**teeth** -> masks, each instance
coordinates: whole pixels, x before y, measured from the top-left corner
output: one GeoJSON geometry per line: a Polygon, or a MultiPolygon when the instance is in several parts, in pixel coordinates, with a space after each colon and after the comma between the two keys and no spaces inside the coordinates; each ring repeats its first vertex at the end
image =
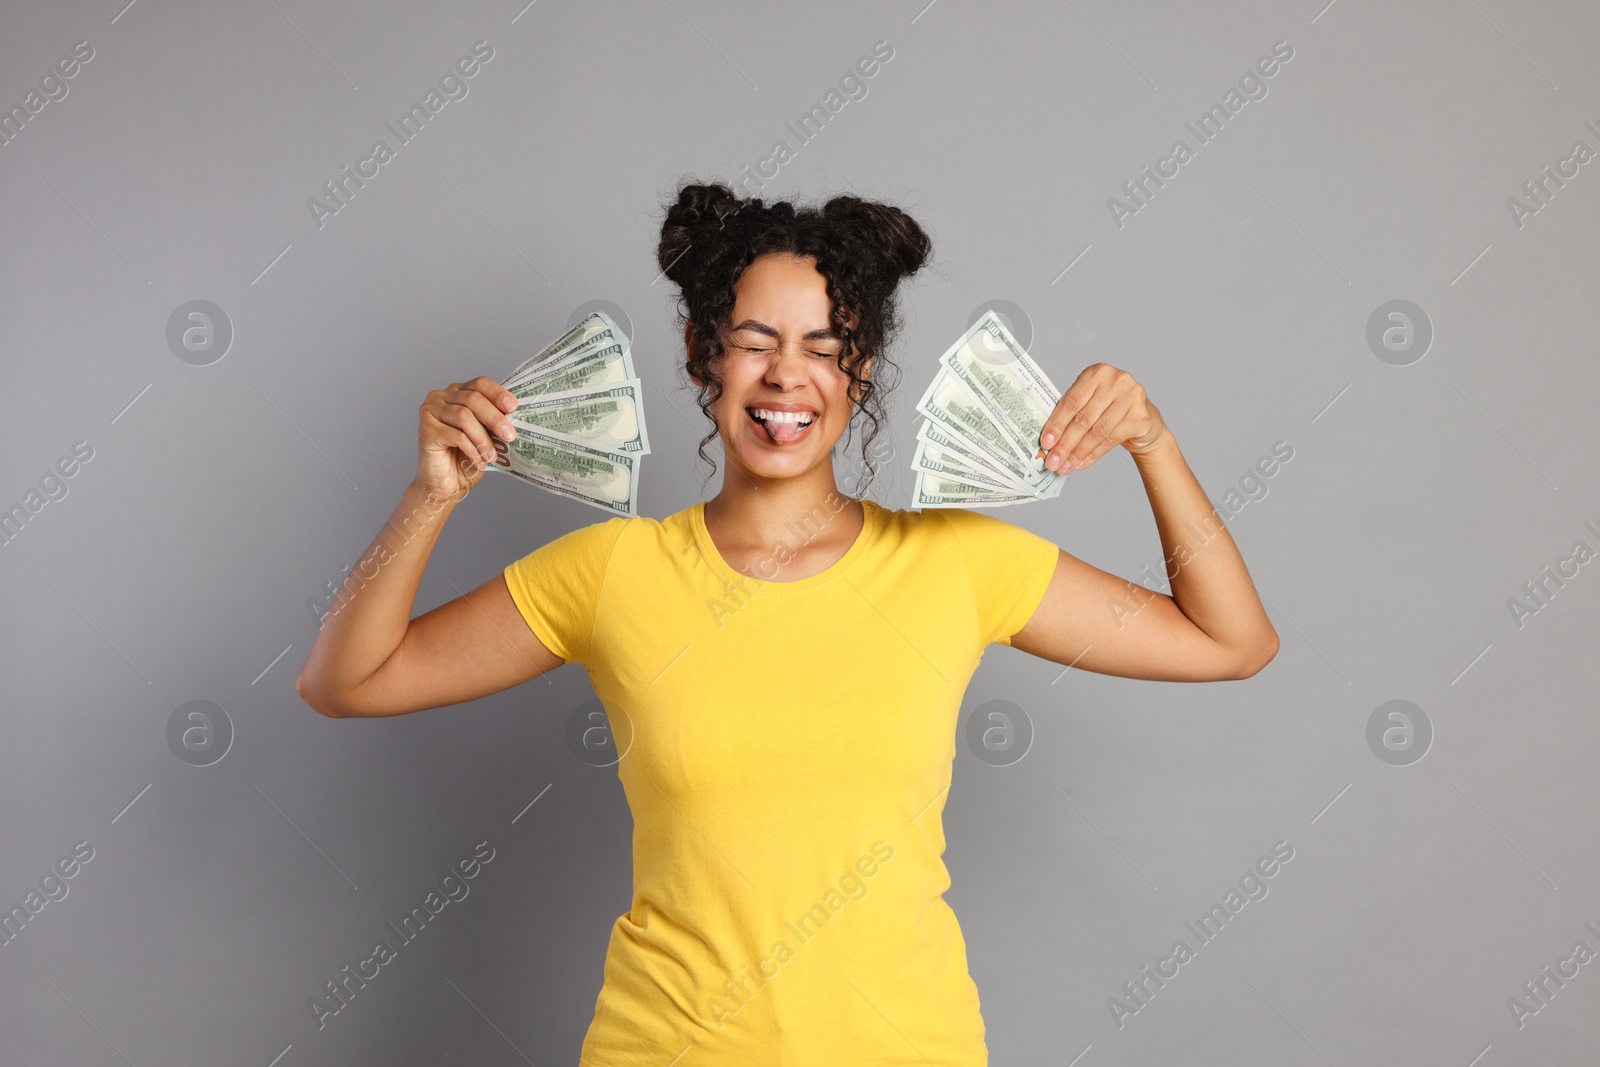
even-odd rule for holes
{"type": "Polygon", "coordinates": [[[807,424],[814,419],[811,412],[787,412],[771,411],[767,409],[756,408],[752,410],[754,415],[762,420],[788,423],[795,422],[807,424]]]}

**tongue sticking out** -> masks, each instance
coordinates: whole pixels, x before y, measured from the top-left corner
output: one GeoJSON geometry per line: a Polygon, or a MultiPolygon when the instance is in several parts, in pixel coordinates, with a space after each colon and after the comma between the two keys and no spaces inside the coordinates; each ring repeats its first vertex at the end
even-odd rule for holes
{"type": "Polygon", "coordinates": [[[770,420],[765,423],[768,434],[775,442],[786,443],[795,440],[806,427],[798,422],[782,422],[770,420]]]}

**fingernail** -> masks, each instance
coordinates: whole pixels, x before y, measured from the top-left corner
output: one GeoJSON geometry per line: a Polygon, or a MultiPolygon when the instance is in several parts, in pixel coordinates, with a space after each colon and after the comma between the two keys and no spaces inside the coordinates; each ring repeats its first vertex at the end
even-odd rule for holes
{"type": "Polygon", "coordinates": [[[502,424],[498,432],[501,437],[508,441],[514,439],[516,435],[516,430],[508,423],[502,424]]]}
{"type": "Polygon", "coordinates": [[[1048,449],[1054,445],[1058,439],[1056,434],[1047,431],[1041,437],[1041,446],[1048,449]]]}
{"type": "Polygon", "coordinates": [[[1045,461],[1046,466],[1052,470],[1057,470],[1061,464],[1061,458],[1055,454],[1050,454],[1045,461]]]}

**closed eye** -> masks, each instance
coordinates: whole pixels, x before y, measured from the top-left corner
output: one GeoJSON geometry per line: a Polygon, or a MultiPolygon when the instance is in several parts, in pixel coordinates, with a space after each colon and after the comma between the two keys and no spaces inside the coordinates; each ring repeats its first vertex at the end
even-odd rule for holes
{"type": "MultiPolygon", "coordinates": [[[[753,346],[734,343],[731,347],[737,350],[760,355],[769,355],[775,352],[777,348],[770,346],[753,346]]],[[[807,350],[808,354],[821,358],[830,359],[838,359],[838,353],[834,352],[814,350],[807,350]]]]}

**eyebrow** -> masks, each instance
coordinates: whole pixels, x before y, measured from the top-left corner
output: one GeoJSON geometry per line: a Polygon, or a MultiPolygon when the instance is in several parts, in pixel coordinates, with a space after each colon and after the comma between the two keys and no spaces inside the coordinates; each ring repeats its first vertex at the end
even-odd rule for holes
{"type": "MultiPolygon", "coordinates": [[[[766,335],[775,338],[779,338],[779,333],[773,326],[751,319],[747,319],[732,328],[731,332],[737,332],[743,330],[748,330],[766,335]]],[[[842,338],[830,327],[822,329],[815,329],[804,334],[801,340],[831,339],[838,340],[842,338]]]]}

